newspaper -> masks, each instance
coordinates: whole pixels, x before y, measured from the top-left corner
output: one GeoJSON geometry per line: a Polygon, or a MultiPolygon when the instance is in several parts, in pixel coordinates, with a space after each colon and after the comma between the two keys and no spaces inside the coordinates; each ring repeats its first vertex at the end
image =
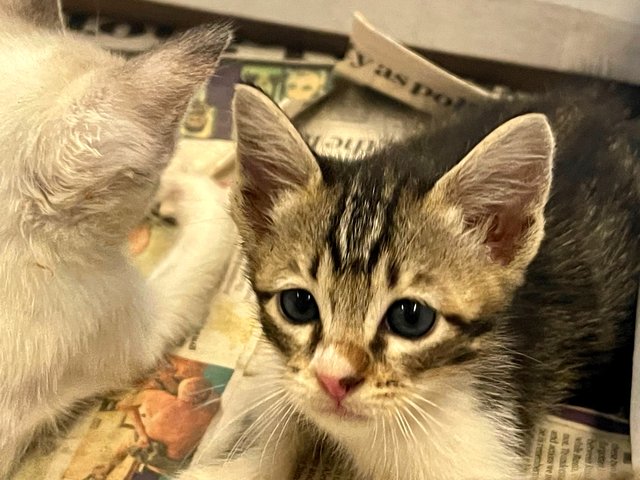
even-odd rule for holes
{"type": "Polygon", "coordinates": [[[336,72],[357,83],[362,84],[388,95],[414,108],[440,115],[446,115],[469,104],[487,102],[499,95],[458,77],[423,58],[377,30],[359,13],[355,13],[351,37],[352,46],[343,60],[336,65],[336,72]]]}
{"type": "Polygon", "coordinates": [[[633,475],[631,448],[629,436],[629,425],[627,421],[576,407],[562,406],[555,415],[550,415],[541,425],[537,426],[532,444],[527,472],[531,480],[568,480],[572,479],[593,480],[632,479],[633,475]]]}
{"type": "Polygon", "coordinates": [[[319,102],[310,106],[294,118],[294,122],[301,132],[309,145],[319,154],[330,155],[348,159],[355,159],[372,152],[391,141],[398,140],[425,130],[429,125],[431,114],[411,109],[375,91],[339,78],[333,78],[334,89],[319,102]]]}

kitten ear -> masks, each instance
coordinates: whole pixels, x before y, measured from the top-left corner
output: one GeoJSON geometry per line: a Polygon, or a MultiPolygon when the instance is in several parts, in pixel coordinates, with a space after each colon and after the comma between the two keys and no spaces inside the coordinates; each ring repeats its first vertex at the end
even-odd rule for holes
{"type": "Polygon", "coordinates": [[[440,179],[432,193],[441,203],[458,208],[462,216],[465,231],[476,233],[487,248],[491,259],[503,265],[514,264],[524,268],[536,254],[543,236],[544,219],[543,215],[551,184],[554,147],[554,138],[546,117],[541,114],[526,114],[506,122],[487,136],[457,165],[440,179]]]}
{"type": "Polygon", "coordinates": [[[233,38],[231,28],[226,24],[196,26],[154,49],[128,61],[118,77],[122,86],[124,101],[137,111],[139,118],[144,119],[153,129],[174,130],[185,113],[195,89],[209,79],[216,69],[221,54],[233,38]]]}
{"type": "Polygon", "coordinates": [[[47,216],[71,215],[75,222],[91,219],[95,224],[97,218],[115,234],[120,234],[140,218],[156,187],[160,176],[172,155],[178,135],[178,126],[196,89],[213,74],[222,51],[231,39],[229,26],[198,26],[153,50],[128,61],[108,56],[104,57],[105,67],[94,70],[91,83],[75,99],[72,95],[61,117],[49,122],[37,140],[33,179],[33,197],[36,211],[47,216]],[[38,152],[61,151],[55,159],[38,152]]]}
{"type": "Polygon", "coordinates": [[[237,137],[237,151],[238,181],[234,198],[233,213],[242,223],[247,222],[254,232],[261,233],[268,231],[271,222],[270,215],[275,202],[285,192],[306,187],[321,178],[321,173],[315,157],[298,132],[286,116],[275,103],[258,89],[244,85],[237,85],[233,106],[237,137]]]}
{"type": "Polygon", "coordinates": [[[3,0],[0,4],[0,10],[4,10],[7,14],[19,17],[30,23],[43,27],[52,28],[54,27],[59,28],[61,27],[58,15],[56,0],[3,0]]]}

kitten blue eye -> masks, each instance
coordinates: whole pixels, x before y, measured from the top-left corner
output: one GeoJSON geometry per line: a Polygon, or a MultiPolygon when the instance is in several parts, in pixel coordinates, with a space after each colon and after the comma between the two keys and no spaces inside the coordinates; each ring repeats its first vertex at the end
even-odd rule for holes
{"type": "Polygon", "coordinates": [[[418,338],[423,336],[429,332],[435,324],[436,316],[435,310],[424,304],[408,299],[402,299],[393,303],[386,312],[386,323],[389,329],[395,334],[405,338],[412,339],[418,338]]]}
{"type": "Polygon", "coordinates": [[[283,314],[291,323],[298,324],[304,324],[319,320],[320,316],[317,304],[311,293],[302,289],[291,289],[280,292],[280,307],[283,314]]]}

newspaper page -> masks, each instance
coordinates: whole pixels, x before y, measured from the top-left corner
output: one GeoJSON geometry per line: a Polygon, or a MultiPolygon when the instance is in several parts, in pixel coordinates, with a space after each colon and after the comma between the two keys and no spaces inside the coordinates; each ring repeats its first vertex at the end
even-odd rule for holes
{"type": "Polygon", "coordinates": [[[351,37],[352,46],[343,59],[336,66],[336,72],[357,83],[366,85],[414,108],[440,115],[447,115],[469,104],[492,101],[497,95],[458,77],[418,55],[391,38],[378,31],[359,13],[355,13],[351,37]]]}
{"type": "Polygon", "coordinates": [[[339,158],[355,160],[373,152],[382,146],[392,141],[397,141],[425,130],[428,126],[431,119],[431,114],[412,109],[380,93],[344,79],[334,77],[332,91],[318,103],[310,106],[295,118],[294,122],[311,148],[320,154],[334,156],[339,158]]]}
{"type": "Polygon", "coordinates": [[[577,407],[563,406],[536,428],[528,465],[528,475],[531,480],[617,480],[633,478],[631,447],[629,435],[629,425],[627,421],[577,407]]]}

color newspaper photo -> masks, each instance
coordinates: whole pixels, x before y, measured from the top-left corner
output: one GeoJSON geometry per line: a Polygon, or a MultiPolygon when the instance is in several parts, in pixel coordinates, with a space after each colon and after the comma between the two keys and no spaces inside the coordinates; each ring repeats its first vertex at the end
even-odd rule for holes
{"type": "Polygon", "coordinates": [[[220,396],[232,373],[230,369],[169,355],[166,363],[134,390],[120,395],[102,398],[91,421],[91,425],[64,474],[64,480],[136,480],[162,478],[187,466],[197,446],[220,407],[220,396]]]}

